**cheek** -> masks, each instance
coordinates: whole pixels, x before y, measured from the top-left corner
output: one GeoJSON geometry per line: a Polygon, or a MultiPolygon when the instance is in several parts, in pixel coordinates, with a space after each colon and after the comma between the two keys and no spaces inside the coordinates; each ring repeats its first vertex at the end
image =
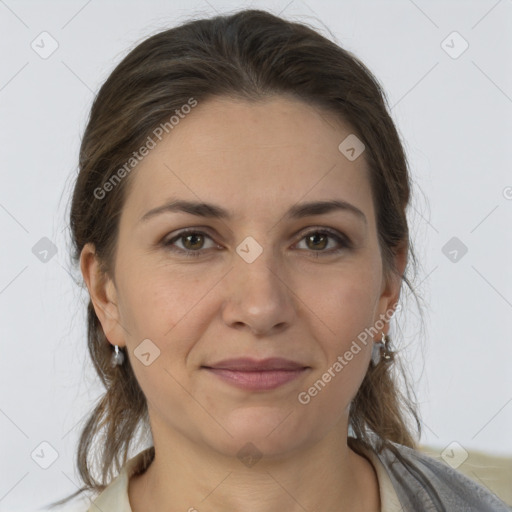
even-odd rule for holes
{"type": "Polygon", "coordinates": [[[125,274],[120,293],[122,322],[128,333],[127,343],[133,353],[144,339],[150,339],[161,352],[153,364],[157,367],[161,366],[169,369],[176,376],[184,374],[188,354],[203,332],[212,318],[212,309],[206,293],[216,282],[211,276],[202,278],[177,272],[168,266],[164,267],[154,266],[151,271],[125,274]]]}
{"type": "Polygon", "coordinates": [[[336,346],[338,350],[342,350],[354,338],[372,323],[378,301],[378,288],[376,282],[376,276],[366,267],[359,269],[354,266],[348,266],[335,273],[331,272],[323,276],[317,275],[313,286],[307,278],[303,278],[301,297],[308,297],[304,301],[311,311],[315,315],[332,341],[330,345],[336,346]]]}
{"type": "Polygon", "coordinates": [[[133,369],[137,379],[146,396],[152,400],[170,389],[179,394],[179,387],[174,380],[182,381],[185,373],[185,360],[190,349],[197,324],[194,319],[197,314],[194,306],[199,300],[201,294],[192,292],[176,275],[171,276],[170,272],[165,273],[154,271],[150,273],[132,273],[128,280],[125,276],[121,290],[122,303],[120,308],[123,325],[127,334],[126,342],[128,346],[133,369]]]}
{"type": "Polygon", "coordinates": [[[319,327],[313,333],[320,346],[323,356],[321,363],[304,387],[303,392],[301,404],[308,402],[307,408],[313,415],[318,414],[324,415],[327,422],[340,420],[341,415],[346,413],[350,403],[357,393],[367,371],[374,339],[366,331],[372,324],[375,307],[372,284],[366,277],[352,274],[350,278],[324,288],[323,293],[311,298],[310,306],[322,321],[318,322],[311,316],[313,320],[319,327]]]}
{"type": "Polygon", "coordinates": [[[162,265],[158,266],[146,264],[136,267],[132,264],[123,266],[123,273],[120,277],[120,303],[121,315],[133,328],[137,333],[149,337],[150,333],[157,338],[161,338],[192,310],[194,305],[199,300],[201,290],[190,280],[162,265]]]}

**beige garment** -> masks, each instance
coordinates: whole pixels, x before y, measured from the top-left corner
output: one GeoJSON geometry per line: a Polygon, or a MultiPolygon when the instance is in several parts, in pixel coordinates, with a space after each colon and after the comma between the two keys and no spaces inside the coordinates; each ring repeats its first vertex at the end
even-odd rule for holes
{"type": "MultiPolygon", "coordinates": [[[[144,452],[141,452],[134,457],[128,460],[117,477],[109,485],[94,501],[87,512],[132,512],[129,501],[128,492],[128,487],[129,479],[139,467],[144,452]]],[[[381,512],[398,512],[402,511],[397,495],[393,487],[386,470],[383,465],[373,452],[364,452],[376,470],[379,486],[381,505],[381,512]]]]}
{"type": "Polygon", "coordinates": [[[375,453],[370,450],[366,450],[364,453],[367,459],[369,459],[376,471],[378,480],[381,505],[381,512],[402,512],[403,509],[400,503],[396,492],[388,475],[386,468],[375,454],[375,453]]]}
{"type": "MultiPolygon", "coordinates": [[[[512,457],[493,454],[478,450],[467,450],[467,458],[459,465],[452,465],[453,468],[480,484],[483,485],[496,495],[508,505],[512,505],[512,457]]],[[[442,447],[436,447],[432,445],[419,445],[418,450],[435,459],[443,461],[443,453],[446,453],[446,446],[442,447]]]]}

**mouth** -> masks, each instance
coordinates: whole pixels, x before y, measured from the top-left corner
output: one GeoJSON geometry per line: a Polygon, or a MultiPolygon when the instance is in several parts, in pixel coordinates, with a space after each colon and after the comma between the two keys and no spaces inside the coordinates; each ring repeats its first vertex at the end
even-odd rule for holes
{"type": "Polygon", "coordinates": [[[274,389],[292,381],[303,375],[309,371],[311,367],[289,360],[281,358],[273,358],[261,360],[257,360],[246,358],[224,360],[201,368],[216,376],[227,383],[246,390],[255,391],[265,391],[274,389]]]}
{"type": "Polygon", "coordinates": [[[265,371],[272,371],[283,370],[287,371],[292,370],[296,370],[304,368],[308,368],[308,366],[295,361],[282,358],[275,357],[260,360],[249,358],[226,359],[215,363],[203,366],[205,368],[218,369],[247,372],[254,371],[258,372],[265,371]]]}

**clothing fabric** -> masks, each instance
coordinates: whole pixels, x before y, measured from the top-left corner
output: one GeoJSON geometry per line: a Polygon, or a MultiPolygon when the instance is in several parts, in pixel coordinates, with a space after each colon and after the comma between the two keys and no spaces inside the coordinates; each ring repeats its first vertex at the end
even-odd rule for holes
{"type": "Polygon", "coordinates": [[[387,448],[380,453],[375,453],[385,468],[396,492],[403,511],[412,512],[511,512],[512,508],[485,487],[445,463],[435,459],[421,452],[399,444],[392,443],[398,454],[387,448]]]}
{"type": "MultiPolygon", "coordinates": [[[[369,460],[375,469],[377,475],[381,502],[381,512],[512,512],[512,508],[483,486],[444,463],[421,452],[399,444],[391,443],[396,448],[396,454],[387,447],[379,453],[373,450],[360,448],[361,454],[369,460]]],[[[131,475],[145,470],[141,466],[144,455],[150,447],[126,462],[120,473],[94,501],[87,512],[132,512],[128,495],[128,488],[131,475]]]]}

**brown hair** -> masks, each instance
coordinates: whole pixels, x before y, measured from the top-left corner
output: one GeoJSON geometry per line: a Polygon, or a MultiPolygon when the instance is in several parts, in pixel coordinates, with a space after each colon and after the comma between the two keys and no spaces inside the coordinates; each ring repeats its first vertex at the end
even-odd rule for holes
{"type": "MultiPolygon", "coordinates": [[[[366,147],[364,155],[369,171],[384,272],[386,276],[397,272],[392,259],[397,250],[408,252],[407,270],[416,260],[410,241],[406,215],[411,183],[403,147],[385,102],[385,95],[375,77],[357,58],[304,24],[290,22],[261,10],[245,10],[231,15],[191,21],[149,37],[133,49],[112,72],[95,98],[80,149],[79,171],[72,199],[70,217],[75,265],[85,244],[93,243],[105,273],[113,276],[119,216],[126,198],[131,175],[119,181],[102,197],[95,191],[106,190],[105,186],[156,129],[193,97],[200,103],[211,97],[224,96],[256,101],[272,95],[287,94],[332,113],[350,126],[366,147]]],[[[128,358],[122,366],[110,367],[112,350],[90,301],[88,307],[88,350],[95,368],[106,390],[81,432],[77,453],[77,468],[85,485],[70,497],[55,503],[60,504],[85,491],[101,492],[125,464],[130,446],[138,427],[150,431],[145,397],[136,379],[128,358]],[[88,458],[93,447],[98,447],[101,478],[98,482],[92,476],[88,458]]],[[[378,434],[379,450],[393,442],[416,448],[416,442],[406,414],[414,420],[419,440],[421,426],[404,372],[397,372],[398,357],[394,354],[395,364],[370,366],[351,405],[349,423],[357,443],[371,446],[369,432],[378,434]],[[399,375],[405,379],[406,396],[401,393],[396,379],[399,375]]],[[[405,272],[401,278],[415,294],[405,272]]],[[[146,463],[155,455],[153,446],[146,463]]]]}

